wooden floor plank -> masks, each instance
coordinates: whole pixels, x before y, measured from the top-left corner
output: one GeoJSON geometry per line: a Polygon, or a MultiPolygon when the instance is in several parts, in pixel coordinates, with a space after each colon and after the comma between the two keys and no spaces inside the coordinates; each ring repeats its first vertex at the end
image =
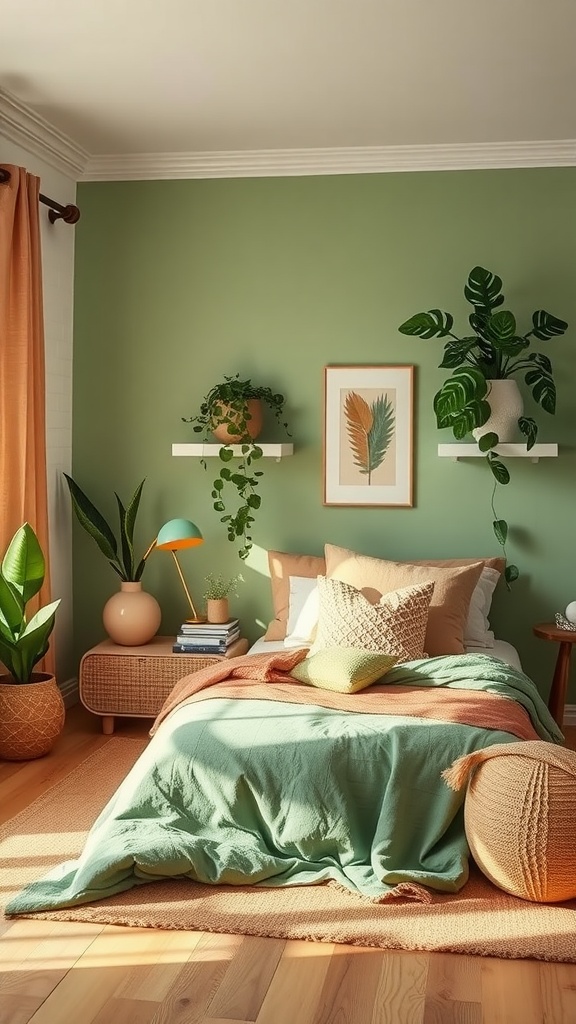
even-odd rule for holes
{"type": "Polygon", "coordinates": [[[569,1024],[576,1021],[576,966],[558,963],[541,963],[538,968],[544,1016],[542,1020],[569,1024]]]}
{"type": "MultiPolygon", "coordinates": [[[[538,967],[532,962],[521,960],[512,960],[504,961],[491,958],[482,958],[482,1005],[485,1022],[498,1022],[498,1024],[543,1024],[543,1006],[538,967]]],[[[568,1024],[560,1019],[556,1024],[568,1024]]]]}
{"type": "Polygon", "coordinates": [[[293,940],[287,943],[257,1018],[257,1024],[315,1024],[319,1020],[317,1013],[334,948],[333,944],[313,943],[302,940],[293,940]]]}
{"type": "Polygon", "coordinates": [[[255,1021],[273,977],[285,946],[285,940],[247,936],[243,940],[221,984],[207,1008],[212,1017],[236,1020],[242,1019],[255,1021]]]}

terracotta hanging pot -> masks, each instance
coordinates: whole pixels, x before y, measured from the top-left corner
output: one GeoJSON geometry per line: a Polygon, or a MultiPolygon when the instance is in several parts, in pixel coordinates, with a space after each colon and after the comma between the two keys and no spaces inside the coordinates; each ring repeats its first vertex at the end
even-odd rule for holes
{"type": "MultiPolygon", "coordinates": [[[[253,440],[258,437],[262,429],[263,421],[263,408],[261,399],[249,399],[246,403],[247,410],[250,418],[246,417],[246,430],[247,436],[242,437],[238,435],[230,434],[227,423],[213,423],[212,431],[216,439],[225,443],[240,443],[247,440],[253,440]]],[[[230,415],[233,420],[237,421],[239,417],[237,413],[224,403],[220,403],[225,415],[230,415]]]]}
{"type": "Polygon", "coordinates": [[[103,624],[108,635],[116,644],[124,646],[136,646],[148,643],[157,633],[161,620],[161,609],[155,598],[150,594],[142,590],[141,582],[123,581],[119,591],[110,597],[103,608],[103,624]]]}
{"type": "Polygon", "coordinates": [[[65,719],[65,708],[61,693],[54,677],[48,673],[33,673],[31,682],[14,684],[5,682],[6,676],[0,675],[0,759],[20,761],[34,759],[47,754],[62,731],[65,719]]]}

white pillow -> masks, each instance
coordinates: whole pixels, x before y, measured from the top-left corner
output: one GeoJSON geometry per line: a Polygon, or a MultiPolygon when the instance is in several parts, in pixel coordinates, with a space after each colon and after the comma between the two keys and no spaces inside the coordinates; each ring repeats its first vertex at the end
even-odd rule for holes
{"type": "Polygon", "coordinates": [[[501,574],[495,569],[488,567],[484,567],[471,597],[467,622],[464,631],[464,647],[469,648],[494,648],[494,634],[490,627],[488,617],[490,610],[493,593],[501,574]]]}
{"type": "Polygon", "coordinates": [[[284,647],[297,647],[308,646],[312,643],[319,616],[319,598],[317,578],[289,576],[289,609],[284,647]]]}

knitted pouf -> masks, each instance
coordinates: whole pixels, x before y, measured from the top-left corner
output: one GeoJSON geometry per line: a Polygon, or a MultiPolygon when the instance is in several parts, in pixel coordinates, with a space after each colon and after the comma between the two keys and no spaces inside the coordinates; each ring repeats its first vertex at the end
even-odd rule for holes
{"type": "Polygon", "coordinates": [[[494,745],[459,759],[442,776],[453,789],[459,789],[468,781],[465,803],[465,829],[472,856],[483,873],[497,886],[512,895],[535,902],[558,902],[576,898],[576,753],[542,740],[494,745]]]}

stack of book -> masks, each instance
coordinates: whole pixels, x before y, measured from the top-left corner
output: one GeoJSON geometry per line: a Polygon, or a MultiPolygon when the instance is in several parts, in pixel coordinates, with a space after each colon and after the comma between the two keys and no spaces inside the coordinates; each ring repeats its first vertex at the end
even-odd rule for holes
{"type": "Polygon", "coordinates": [[[240,636],[239,620],[236,618],[222,624],[185,622],[181,625],[179,633],[173,646],[173,653],[201,653],[226,654],[228,649],[240,636]]]}

